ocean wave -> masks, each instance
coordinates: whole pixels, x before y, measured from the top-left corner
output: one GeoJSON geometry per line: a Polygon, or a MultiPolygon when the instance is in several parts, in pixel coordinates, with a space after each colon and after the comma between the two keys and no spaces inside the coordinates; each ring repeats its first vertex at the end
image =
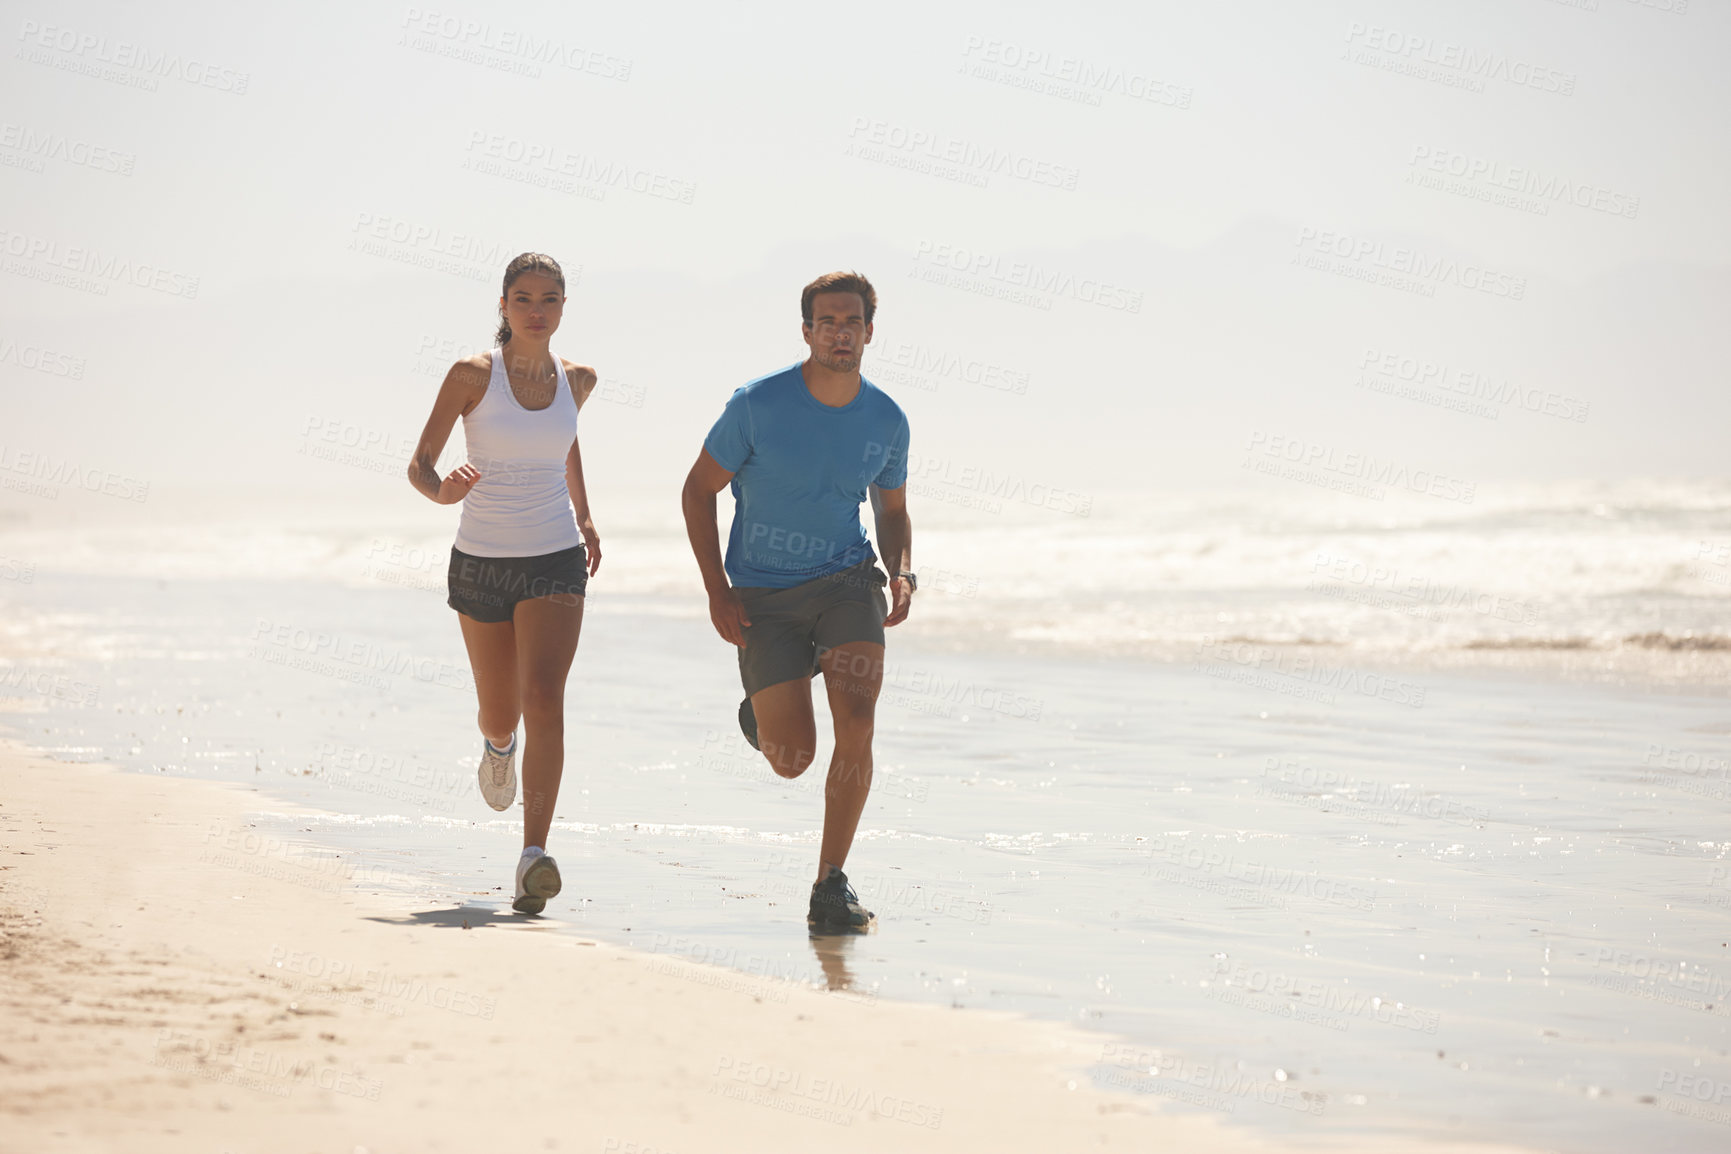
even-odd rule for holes
{"type": "MultiPolygon", "coordinates": [[[[940,517],[937,509],[915,510],[920,590],[909,627],[928,642],[962,650],[1028,645],[1079,653],[1174,652],[1222,637],[1234,644],[1315,648],[1357,656],[1477,655],[1484,662],[1619,651],[1677,663],[1731,650],[1724,626],[1731,589],[1731,486],[1720,482],[1645,482],[1486,486],[1475,505],[1443,510],[1221,492],[1201,495],[1101,493],[1088,518],[1041,510],[940,517]]],[[[408,504],[386,511],[346,507],[265,518],[193,518],[157,523],[0,525],[0,606],[21,606],[50,584],[114,574],[165,582],[309,582],[387,598],[423,598],[430,622],[445,623],[444,585],[454,520],[451,509],[408,504]]],[[[677,517],[661,499],[635,507],[621,500],[601,514],[608,561],[591,586],[596,613],[701,619],[706,610],[696,566],[677,517]]],[[[8,641],[20,652],[55,652],[71,622],[14,615],[8,641]]],[[[116,652],[140,648],[136,622],[106,619],[102,630],[84,631],[116,652]]]]}
{"type": "Polygon", "coordinates": [[[1547,638],[1543,637],[1515,637],[1517,638],[1475,639],[1467,642],[1461,647],[1468,650],[1582,650],[1599,648],[1599,644],[1589,638],[1579,637],[1547,638]]]}
{"type": "Polygon", "coordinates": [[[1658,631],[1626,636],[1623,643],[1641,648],[1677,651],[1694,651],[1707,650],[1716,651],[1731,650],[1731,637],[1712,634],[1697,635],[1690,630],[1678,635],[1658,631]]]}

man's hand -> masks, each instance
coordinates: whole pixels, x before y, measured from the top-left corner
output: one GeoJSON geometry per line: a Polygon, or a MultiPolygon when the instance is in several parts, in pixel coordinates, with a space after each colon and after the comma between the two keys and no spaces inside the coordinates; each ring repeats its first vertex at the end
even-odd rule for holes
{"type": "Polygon", "coordinates": [[[745,643],[744,629],[752,624],[732,587],[709,595],[709,603],[711,620],[722,639],[743,649],[745,643]]]}
{"type": "Polygon", "coordinates": [[[701,449],[682,490],[681,503],[688,534],[709,598],[711,620],[719,635],[730,644],[743,648],[745,641],[744,631],[751,624],[725,573],[716,520],[716,494],[730,483],[734,473],[724,469],[705,451],[701,449]]]}
{"type": "MultiPolygon", "coordinates": [[[[885,490],[874,483],[868,490],[874,515],[877,552],[884,571],[892,574],[907,573],[912,567],[912,528],[906,505],[906,486],[885,490]]],[[[901,623],[909,614],[914,584],[905,577],[895,576],[890,578],[892,605],[884,623],[886,628],[901,623]]]]}
{"type": "Polygon", "coordinates": [[[887,628],[899,624],[907,618],[911,605],[913,590],[912,584],[906,577],[893,577],[890,582],[892,601],[891,609],[883,624],[887,628]]]}

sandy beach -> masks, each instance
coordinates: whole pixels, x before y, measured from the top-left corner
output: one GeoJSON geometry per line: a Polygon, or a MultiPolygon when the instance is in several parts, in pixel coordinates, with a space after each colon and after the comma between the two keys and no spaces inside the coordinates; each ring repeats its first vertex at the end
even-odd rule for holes
{"type": "MultiPolygon", "coordinates": [[[[4,1010],[0,1017],[0,1149],[10,1152],[364,1151],[501,1149],[659,1152],[797,1150],[1106,1150],[1269,1151],[1288,1148],[1244,1135],[1209,1117],[1164,1115],[1146,1095],[1100,1091],[1080,1077],[1112,1039],[1005,1014],[883,1002],[747,980],[734,972],[541,931],[527,920],[421,908],[348,881],[248,823],[259,794],[243,786],[152,777],[44,760],[10,743],[3,750],[5,867],[0,875],[4,1010]]],[[[1138,1077],[1132,1047],[1123,1047],[1125,1075],[1138,1077]]],[[[1416,1150],[1493,1150],[1492,1146],[1413,1146],[1416,1150]]]]}
{"type": "MultiPolygon", "coordinates": [[[[736,672],[686,591],[675,542],[647,536],[620,550],[619,591],[598,581],[567,699],[567,765],[551,839],[567,888],[532,925],[506,912],[522,816],[488,810],[474,789],[473,691],[427,543],[337,528],[288,543],[195,526],[176,529],[173,555],[77,532],[16,531],[7,547],[42,564],[0,590],[9,623],[0,673],[12,736],[0,802],[21,833],[3,875],[24,1004],[0,1053],[0,1102],[20,1119],[23,1150],[145,1148],[100,1135],[175,1129],[205,1137],[164,1150],[369,1149],[470,1149],[499,1134],[541,1148],[679,1152],[857,1143],[869,1149],[1392,1149],[1434,1141],[1618,1154],[1662,1133],[1667,1151],[1721,1150],[1727,1122],[1713,1096],[1731,1081],[1724,697],[1703,681],[1561,676],[1546,664],[1465,663],[1465,644],[1393,661],[1398,634],[1375,650],[1238,639],[1247,619],[1275,620],[1287,594],[1220,594],[1230,633],[1194,640],[1185,659],[1100,654],[1093,641],[1050,650],[981,626],[957,645],[959,617],[988,609],[985,593],[930,602],[952,625],[899,637],[880,704],[878,780],[847,870],[879,918],[876,934],[837,942],[811,939],[801,919],[822,813],[820,780],[780,781],[732,729],[736,672]],[[276,557],[323,558],[312,572],[269,575],[276,557]]],[[[1648,610],[1604,598],[1607,636],[1635,633],[1648,610]]],[[[1164,602],[1172,618],[1201,619],[1201,591],[1164,602]]],[[[1358,638],[1358,616],[1305,634],[1358,638]]],[[[1319,546],[1294,539],[1283,554],[1308,568],[1319,546]]],[[[1323,625],[1338,597],[1313,595],[1323,625]]]]}

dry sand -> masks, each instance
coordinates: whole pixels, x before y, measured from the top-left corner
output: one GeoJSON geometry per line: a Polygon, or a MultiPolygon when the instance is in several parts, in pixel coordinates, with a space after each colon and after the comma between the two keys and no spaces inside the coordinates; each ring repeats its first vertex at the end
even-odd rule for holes
{"type": "MultiPolygon", "coordinates": [[[[248,829],[247,812],[267,804],[253,789],[43,760],[14,745],[0,746],[0,1150],[170,1152],[614,1151],[620,1154],[793,1151],[1264,1151],[1286,1148],[1207,1116],[1161,1113],[1159,1097],[1094,1090],[1083,1073],[1112,1041],[1069,1027],[990,1013],[861,1000],[608,946],[507,917],[446,918],[418,903],[340,883],[248,829]]],[[[1337,1149],[1491,1150],[1369,1141],[1337,1149]]]]}

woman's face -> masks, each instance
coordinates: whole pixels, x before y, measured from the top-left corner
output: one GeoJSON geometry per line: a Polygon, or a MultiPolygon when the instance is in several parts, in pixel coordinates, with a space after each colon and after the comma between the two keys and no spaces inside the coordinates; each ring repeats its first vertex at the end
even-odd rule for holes
{"type": "Polygon", "coordinates": [[[539,341],[547,339],[559,327],[565,297],[558,281],[544,272],[528,271],[517,276],[501,301],[501,307],[514,335],[523,335],[539,341]]]}

